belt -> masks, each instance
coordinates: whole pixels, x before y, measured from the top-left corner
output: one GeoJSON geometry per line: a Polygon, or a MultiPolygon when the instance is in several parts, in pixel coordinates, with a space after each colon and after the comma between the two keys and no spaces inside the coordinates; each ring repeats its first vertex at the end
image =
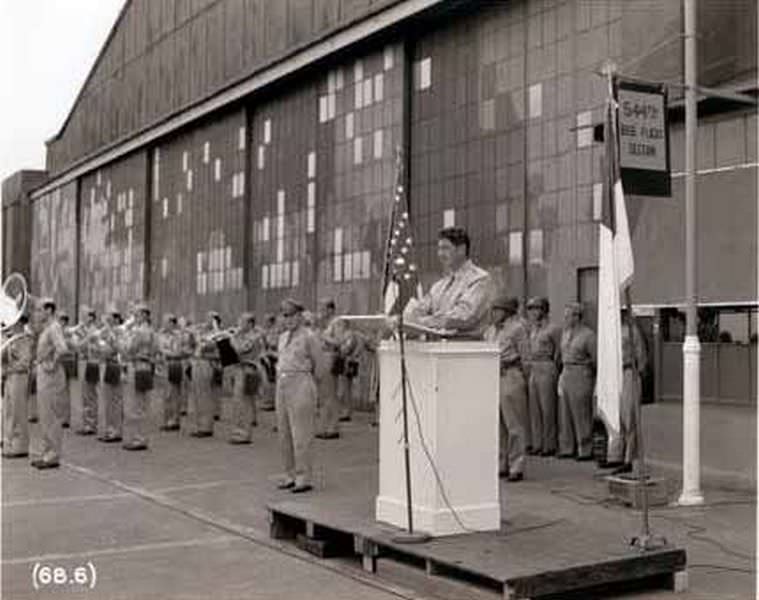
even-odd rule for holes
{"type": "Polygon", "coordinates": [[[556,362],[552,359],[546,359],[541,358],[537,359],[533,359],[529,362],[536,363],[545,363],[552,364],[556,362]]]}
{"type": "Polygon", "coordinates": [[[506,362],[501,362],[501,371],[513,368],[521,368],[521,360],[517,359],[512,361],[506,362]]]}
{"type": "Polygon", "coordinates": [[[3,374],[6,375],[28,375],[30,371],[26,370],[14,369],[9,369],[5,368],[7,369],[3,369],[3,374]]]}
{"type": "Polygon", "coordinates": [[[564,361],[563,366],[568,367],[566,366],[581,367],[591,367],[590,363],[570,362],[565,362],[564,361]]]}
{"type": "Polygon", "coordinates": [[[623,366],[623,370],[632,370],[633,368],[633,364],[631,363],[624,363],[623,366]]]}
{"type": "Polygon", "coordinates": [[[284,377],[290,375],[307,374],[311,375],[312,373],[311,371],[307,370],[294,370],[290,371],[286,371],[277,373],[279,377],[284,377]]]}

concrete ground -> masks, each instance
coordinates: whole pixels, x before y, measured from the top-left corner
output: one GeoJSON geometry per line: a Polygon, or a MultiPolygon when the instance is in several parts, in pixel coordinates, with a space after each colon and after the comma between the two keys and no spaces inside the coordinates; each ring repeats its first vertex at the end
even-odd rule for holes
{"type": "MultiPolygon", "coordinates": [[[[227,405],[215,438],[197,440],[178,433],[159,433],[155,427],[149,452],[133,453],[66,432],[63,468],[43,473],[31,468],[25,460],[2,460],[2,598],[19,599],[60,596],[115,599],[152,598],[159,599],[212,598],[216,600],[253,598],[495,598],[498,594],[468,583],[426,575],[423,570],[391,560],[380,560],[376,576],[363,573],[357,560],[319,560],[287,544],[269,539],[265,504],[293,497],[275,488],[279,457],[272,413],[261,413],[252,446],[232,446],[225,442],[227,405]],[[92,564],[97,577],[92,590],[75,582],[33,587],[33,571],[37,565],[37,582],[45,581],[43,566],[64,567],[72,582],[75,567],[88,566],[79,574],[91,579],[92,564]]],[[[690,588],[683,600],[754,598],[755,574],[756,495],[752,492],[708,486],[705,505],[697,508],[656,508],[651,513],[652,529],[688,551],[690,588]]],[[[639,531],[639,513],[608,501],[605,485],[590,464],[530,457],[525,482],[503,485],[504,519],[521,512],[550,515],[552,520],[567,520],[620,534],[620,544],[639,531]]],[[[310,496],[315,503],[332,495],[376,490],[377,432],[361,414],[351,423],[345,424],[341,440],[317,442],[316,491],[310,496]]],[[[662,599],[671,597],[671,591],[628,591],[611,597],[662,599]]]]}

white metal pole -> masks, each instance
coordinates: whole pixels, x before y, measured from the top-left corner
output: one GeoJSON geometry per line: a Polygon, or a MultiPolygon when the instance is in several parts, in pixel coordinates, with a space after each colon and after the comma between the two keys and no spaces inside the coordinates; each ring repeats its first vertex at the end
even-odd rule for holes
{"type": "Polygon", "coordinates": [[[700,345],[698,337],[697,316],[696,222],[697,110],[696,18],[696,0],[684,0],[685,88],[685,130],[686,150],[685,154],[686,174],[685,178],[686,298],[686,334],[683,346],[683,488],[678,502],[682,505],[698,505],[704,502],[700,481],[700,345]]]}

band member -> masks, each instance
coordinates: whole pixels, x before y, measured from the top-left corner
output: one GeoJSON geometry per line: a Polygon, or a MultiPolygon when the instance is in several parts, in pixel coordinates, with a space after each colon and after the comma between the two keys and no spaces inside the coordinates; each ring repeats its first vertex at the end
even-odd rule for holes
{"type": "Polygon", "coordinates": [[[280,333],[280,329],[277,323],[275,315],[267,314],[264,320],[264,337],[265,347],[264,352],[261,358],[261,363],[265,373],[265,376],[262,381],[260,394],[261,400],[261,409],[265,411],[270,411],[274,410],[274,394],[276,387],[276,370],[278,338],[280,333]]]}
{"type": "Polygon", "coordinates": [[[336,337],[336,307],[333,299],[323,299],[320,304],[318,313],[317,332],[322,345],[322,349],[329,368],[318,380],[319,433],[315,437],[322,439],[334,439],[339,438],[338,426],[339,412],[337,393],[337,378],[344,373],[344,362],[339,353],[341,340],[336,337]]]}
{"type": "Polygon", "coordinates": [[[192,422],[191,436],[200,438],[212,436],[215,406],[216,402],[214,396],[220,394],[220,390],[212,384],[214,373],[215,365],[218,360],[218,349],[213,338],[219,331],[220,316],[216,311],[209,311],[207,315],[207,321],[198,327],[194,333],[197,346],[191,362],[192,392],[190,398],[190,418],[192,422]]]}
{"type": "Polygon", "coordinates": [[[287,299],[280,304],[285,328],[279,339],[278,352],[279,357],[276,396],[276,407],[279,437],[286,478],[277,486],[281,489],[290,489],[294,493],[306,492],[312,489],[311,478],[312,474],[314,427],[317,392],[315,378],[325,371],[325,360],[318,337],[303,326],[301,321],[303,306],[295,300],[287,299]]]}
{"type": "Polygon", "coordinates": [[[493,323],[485,334],[485,339],[497,343],[500,349],[500,390],[499,476],[507,476],[509,481],[515,482],[523,479],[526,445],[526,433],[528,428],[527,385],[523,369],[527,352],[527,332],[521,319],[518,314],[518,302],[515,298],[500,296],[493,302],[491,311],[493,323]]]}
{"type": "Polygon", "coordinates": [[[262,375],[259,369],[259,360],[264,349],[264,336],[262,330],[255,327],[255,316],[250,312],[245,312],[239,318],[237,331],[231,338],[231,344],[238,356],[240,363],[229,367],[233,372],[234,381],[233,388],[233,418],[232,431],[229,442],[235,444],[245,444],[250,443],[252,434],[252,424],[256,422],[256,398],[259,392],[262,375]]]}
{"type": "Polygon", "coordinates": [[[64,429],[69,427],[71,418],[72,394],[72,382],[78,378],[78,361],[75,334],[75,329],[69,325],[70,321],[68,314],[64,312],[60,312],[58,318],[61,325],[63,334],[69,351],[60,359],[66,376],[66,389],[65,394],[61,397],[63,421],[62,426],[64,429]]]}
{"type": "Polygon", "coordinates": [[[158,336],[158,343],[160,354],[160,360],[155,374],[161,381],[163,405],[163,420],[160,429],[164,431],[178,431],[180,427],[180,400],[182,393],[182,383],[184,376],[183,360],[188,356],[187,351],[182,339],[182,334],[179,329],[177,317],[173,314],[167,314],[164,318],[164,327],[158,336]]]}
{"type": "Polygon", "coordinates": [[[182,382],[180,386],[180,391],[179,406],[180,416],[186,416],[188,411],[188,399],[191,392],[191,358],[195,350],[195,337],[192,331],[192,323],[187,319],[181,316],[178,320],[178,335],[180,339],[180,345],[184,357],[182,360],[182,382]]]}
{"type": "Polygon", "coordinates": [[[570,302],[565,309],[565,327],[562,333],[561,346],[562,371],[559,381],[559,456],[566,458],[576,455],[578,461],[592,460],[592,434],[593,402],[592,398],[595,382],[596,350],[596,341],[594,332],[581,322],[582,316],[582,308],[580,304],[570,302]]]}
{"type": "Polygon", "coordinates": [[[56,305],[52,298],[45,298],[40,303],[39,313],[40,333],[37,344],[37,363],[36,370],[38,405],[40,424],[40,455],[30,463],[38,469],[58,468],[62,451],[63,432],[62,427],[63,414],[60,399],[65,393],[66,379],[61,360],[68,350],[60,323],[55,317],[56,305]]]}
{"type": "Polygon", "coordinates": [[[618,474],[631,472],[633,468],[633,462],[637,457],[637,431],[638,425],[636,408],[641,399],[642,385],[642,376],[646,369],[647,357],[645,342],[634,317],[630,317],[625,309],[623,312],[621,333],[623,372],[622,391],[620,401],[620,429],[619,436],[609,436],[609,453],[607,467],[617,467],[612,474],[618,474]]]}
{"type": "Polygon", "coordinates": [[[547,298],[531,298],[527,304],[529,328],[528,383],[528,403],[530,420],[528,437],[531,453],[546,456],[555,455],[557,450],[557,419],[558,409],[557,390],[558,372],[561,350],[561,329],[549,322],[549,303],[547,298]]]}
{"type": "Polygon", "coordinates": [[[443,277],[435,283],[420,301],[411,300],[406,307],[405,314],[408,320],[431,328],[457,331],[457,336],[480,339],[486,328],[491,295],[491,277],[486,271],[476,266],[470,259],[470,239],[464,228],[448,227],[440,231],[438,239],[437,254],[445,273],[443,277]]]}
{"type": "Polygon", "coordinates": [[[146,304],[139,304],[135,310],[135,324],[126,334],[122,344],[128,363],[127,393],[124,401],[123,448],[131,451],[146,450],[148,446],[147,431],[148,392],[153,388],[153,373],[158,346],[155,333],[149,322],[150,311],[146,304]]]}
{"type": "Polygon", "coordinates": [[[348,422],[352,420],[352,402],[354,387],[354,382],[358,376],[360,355],[363,344],[363,340],[359,333],[351,329],[350,323],[343,319],[339,319],[335,322],[334,335],[339,342],[338,353],[343,365],[343,370],[337,377],[337,395],[340,412],[339,421],[348,422]]]}
{"type": "Polygon", "coordinates": [[[28,456],[29,450],[28,400],[29,380],[35,341],[33,333],[28,325],[28,319],[24,314],[8,332],[9,340],[2,353],[2,372],[4,381],[3,408],[3,456],[7,458],[19,458],[28,456]]]}
{"type": "Polygon", "coordinates": [[[80,372],[81,406],[81,426],[77,433],[83,435],[92,435],[98,427],[98,384],[100,380],[100,371],[98,347],[98,334],[97,314],[93,309],[85,308],[83,312],[83,323],[76,330],[75,342],[78,354],[82,364],[80,372]]]}
{"type": "MultiPolygon", "coordinates": [[[[122,368],[119,355],[124,328],[120,327],[121,316],[119,310],[113,307],[106,313],[104,326],[99,330],[93,329],[88,336],[88,360],[99,357],[102,369],[97,378],[100,382],[97,388],[98,392],[98,439],[103,442],[114,443],[122,441],[123,412],[123,383],[122,368]]],[[[95,373],[91,369],[84,375],[89,385],[95,385],[95,373]]]]}

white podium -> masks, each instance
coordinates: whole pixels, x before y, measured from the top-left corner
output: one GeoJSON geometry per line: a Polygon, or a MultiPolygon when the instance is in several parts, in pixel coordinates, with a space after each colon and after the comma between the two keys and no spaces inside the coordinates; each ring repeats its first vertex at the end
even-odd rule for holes
{"type": "MultiPolygon", "coordinates": [[[[435,536],[465,533],[445,502],[432,467],[420,441],[420,430],[429,453],[436,467],[446,496],[466,528],[481,531],[498,530],[500,526],[498,463],[499,403],[499,353],[497,345],[485,342],[452,341],[436,342],[406,341],[406,360],[410,391],[408,402],[408,418],[414,530],[435,536]],[[419,415],[418,421],[410,396],[415,400],[419,415]]],[[[379,346],[380,390],[380,435],[379,492],[376,502],[376,520],[406,529],[408,524],[404,457],[400,357],[399,342],[387,341],[379,346]]]]}

